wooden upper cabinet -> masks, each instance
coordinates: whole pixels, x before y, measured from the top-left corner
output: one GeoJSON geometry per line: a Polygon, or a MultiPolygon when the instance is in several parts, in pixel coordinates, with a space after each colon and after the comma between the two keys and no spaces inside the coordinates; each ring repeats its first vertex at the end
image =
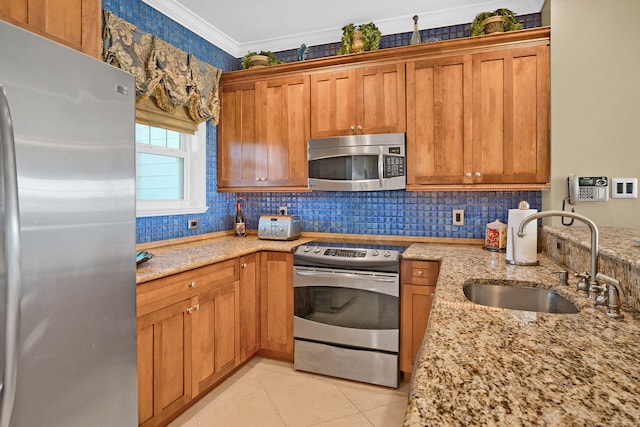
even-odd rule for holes
{"type": "Polygon", "coordinates": [[[364,67],[354,69],[319,73],[311,75],[311,137],[324,137],[365,133],[381,133],[404,132],[406,128],[405,99],[405,76],[404,63],[364,67]]]}
{"type": "Polygon", "coordinates": [[[307,141],[310,135],[310,118],[309,107],[310,103],[309,76],[295,77],[256,82],[257,98],[260,102],[257,117],[257,145],[260,155],[256,162],[256,169],[260,185],[270,187],[307,187],[307,141]]]}
{"type": "Polygon", "coordinates": [[[471,121],[472,109],[471,94],[471,55],[463,55],[430,60],[424,60],[407,63],[407,153],[411,153],[407,158],[407,185],[444,184],[463,184],[471,180],[464,175],[466,171],[471,170],[471,138],[472,134],[471,121]]]}
{"type": "Polygon", "coordinates": [[[225,86],[221,86],[221,116],[218,128],[218,184],[220,188],[250,186],[255,185],[261,160],[258,157],[261,153],[257,146],[256,123],[256,92],[254,83],[246,83],[225,86]]]}
{"type": "Polygon", "coordinates": [[[0,4],[0,19],[4,20],[91,56],[100,59],[102,54],[101,47],[101,0],[3,0],[0,4]]]}
{"type": "Polygon", "coordinates": [[[475,183],[545,183],[549,182],[550,164],[549,141],[549,51],[548,46],[533,46],[473,54],[473,178],[475,183]]]}
{"type": "Polygon", "coordinates": [[[219,190],[235,191],[242,189],[267,191],[276,188],[290,188],[306,189],[307,181],[306,144],[310,134],[310,124],[309,101],[310,93],[308,76],[293,77],[221,86],[221,118],[219,126],[218,163],[218,180],[219,190]]]}

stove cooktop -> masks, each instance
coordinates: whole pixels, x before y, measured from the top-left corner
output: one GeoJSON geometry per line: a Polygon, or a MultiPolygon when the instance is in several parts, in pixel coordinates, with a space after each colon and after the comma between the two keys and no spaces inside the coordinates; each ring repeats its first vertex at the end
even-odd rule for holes
{"type": "Polygon", "coordinates": [[[312,241],[297,247],[294,252],[294,264],[299,265],[318,265],[343,268],[352,267],[365,268],[369,266],[372,268],[379,268],[386,265],[393,266],[396,270],[402,253],[406,248],[405,246],[372,244],[360,243],[328,242],[312,241]]]}

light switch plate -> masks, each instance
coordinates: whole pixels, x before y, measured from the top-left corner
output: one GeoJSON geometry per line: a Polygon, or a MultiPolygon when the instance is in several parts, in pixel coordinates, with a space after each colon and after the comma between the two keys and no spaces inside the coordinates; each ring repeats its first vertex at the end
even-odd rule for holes
{"type": "Polygon", "coordinates": [[[638,178],[612,178],[611,191],[611,198],[637,198],[638,178]]]}

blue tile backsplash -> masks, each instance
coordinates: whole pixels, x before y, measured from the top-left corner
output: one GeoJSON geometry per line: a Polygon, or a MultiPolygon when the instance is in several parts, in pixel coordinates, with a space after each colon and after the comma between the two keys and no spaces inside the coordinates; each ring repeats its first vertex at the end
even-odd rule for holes
{"type": "MultiPolygon", "coordinates": [[[[207,177],[206,194],[208,211],[198,215],[179,215],[137,218],[137,242],[141,243],[182,237],[232,229],[236,198],[241,198],[249,229],[256,229],[259,215],[277,213],[279,206],[288,206],[288,213],[301,215],[304,231],[356,234],[383,234],[387,235],[462,238],[483,238],[486,223],[499,219],[506,224],[508,209],[516,208],[520,200],[527,200],[534,209],[541,209],[541,191],[429,192],[385,191],[381,192],[243,193],[221,193],[217,191],[217,137],[216,127],[209,122],[207,126],[207,177]],[[452,209],[465,209],[465,226],[452,226],[452,209]],[[198,230],[187,230],[187,221],[196,217],[200,224],[198,230]]],[[[102,7],[154,35],[226,72],[238,69],[240,61],[139,0],[103,0],[102,7]]],[[[422,40],[435,39],[443,40],[468,36],[468,24],[421,30],[422,40]]],[[[381,48],[408,44],[411,32],[383,36],[381,48]]],[[[338,43],[309,47],[309,59],[337,53],[338,43]]],[[[540,26],[540,13],[517,17],[527,28],[540,26]]],[[[297,60],[297,49],[275,53],[278,57],[286,61],[297,60]]]]}

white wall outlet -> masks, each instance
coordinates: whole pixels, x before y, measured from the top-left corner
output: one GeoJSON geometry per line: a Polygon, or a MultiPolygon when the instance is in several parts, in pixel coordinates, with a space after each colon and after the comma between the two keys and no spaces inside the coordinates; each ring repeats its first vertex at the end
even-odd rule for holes
{"type": "Polygon", "coordinates": [[[638,178],[612,178],[611,193],[611,198],[638,198],[637,192],[638,186],[638,178]]]}
{"type": "Polygon", "coordinates": [[[278,214],[283,215],[287,215],[288,211],[288,210],[287,206],[280,206],[278,209],[278,214]]]}
{"type": "Polygon", "coordinates": [[[453,217],[452,222],[453,225],[459,226],[463,226],[464,224],[464,210],[462,209],[454,209],[452,212],[453,217]]]}
{"type": "Polygon", "coordinates": [[[199,220],[197,219],[189,219],[188,222],[188,229],[191,230],[197,229],[199,226],[199,220]]]}

